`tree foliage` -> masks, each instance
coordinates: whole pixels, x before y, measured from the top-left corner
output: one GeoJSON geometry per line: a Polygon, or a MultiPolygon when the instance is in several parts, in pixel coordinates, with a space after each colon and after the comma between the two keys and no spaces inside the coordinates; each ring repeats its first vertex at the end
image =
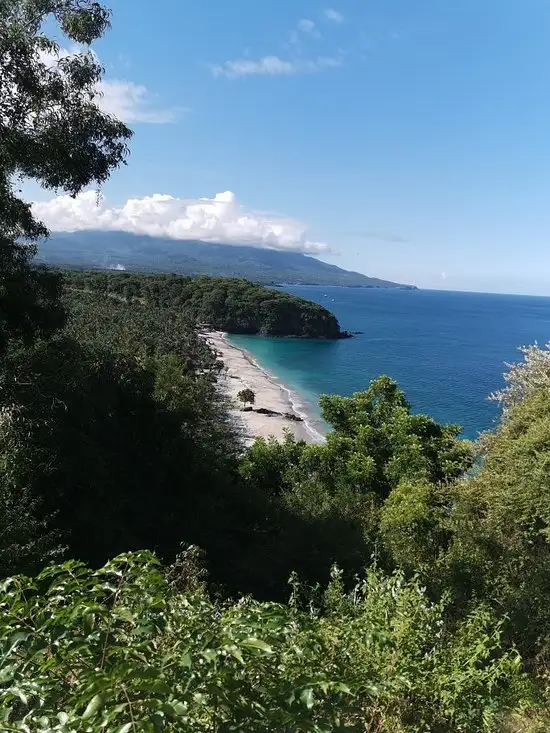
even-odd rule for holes
{"type": "Polygon", "coordinates": [[[254,404],[255,400],[255,393],[250,389],[247,388],[240,391],[237,395],[240,401],[244,404],[254,404]]]}
{"type": "Polygon", "coordinates": [[[37,501],[36,522],[51,517],[46,524],[62,536],[72,556],[99,564],[123,550],[154,546],[163,556],[174,556],[183,537],[210,547],[215,561],[215,536],[222,547],[239,502],[232,477],[240,443],[231,430],[224,401],[216,392],[215,380],[220,364],[196,333],[174,315],[110,300],[103,304],[86,294],[73,311],[65,335],[8,353],[4,382],[7,401],[17,406],[18,420],[7,422],[0,438],[1,482],[5,492],[14,498],[27,490],[37,501]]]}
{"type": "Polygon", "coordinates": [[[499,731],[505,714],[520,707],[529,690],[518,654],[501,648],[501,625],[482,609],[470,614],[452,634],[444,619],[443,604],[432,604],[417,583],[372,572],[348,595],[344,593],[336,569],[326,593],[327,614],[301,610],[295,605],[263,604],[247,599],[234,604],[213,602],[199,586],[191,584],[182,592],[169,585],[153,555],[122,555],[95,573],[75,562],[49,568],[33,579],[18,576],[5,582],[0,589],[0,643],[4,652],[0,691],[0,712],[3,730],[99,731],[264,731],[287,730],[316,732],[338,730],[398,733],[420,733],[424,731],[499,731]]]}
{"type": "Polygon", "coordinates": [[[252,283],[242,279],[204,276],[194,278],[174,275],[143,275],[109,272],[66,273],[67,287],[94,291],[130,301],[144,301],[154,307],[175,309],[186,314],[188,319],[211,329],[236,333],[337,339],[343,335],[334,315],[320,305],[275,289],[252,283]]]}
{"type": "Polygon", "coordinates": [[[550,571],[550,393],[543,389],[534,391],[523,401],[508,411],[505,420],[485,442],[486,455],[483,467],[476,477],[460,486],[457,492],[457,519],[453,522],[454,533],[448,561],[452,570],[458,562],[463,572],[467,566],[471,585],[486,596],[494,598],[510,616],[517,634],[517,641],[528,654],[550,655],[550,588],[548,582],[550,571]]]}
{"type": "Polygon", "coordinates": [[[519,348],[524,361],[512,364],[507,364],[508,370],[504,375],[506,383],[506,388],[493,393],[490,397],[493,401],[499,402],[503,409],[504,417],[508,410],[522,402],[535,390],[550,390],[550,342],[548,342],[543,349],[536,344],[519,348]]]}
{"type": "Polygon", "coordinates": [[[460,440],[458,426],[443,426],[426,416],[413,414],[402,392],[392,380],[383,377],[372,382],[368,390],[349,397],[325,396],[321,398],[322,416],[333,427],[322,446],[296,442],[290,435],[285,442],[257,440],[241,461],[240,472],[247,486],[259,486],[283,508],[312,527],[325,526],[325,531],[313,537],[311,533],[285,539],[284,546],[300,570],[319,581],[325,579],[331,562],[338,561],[349,574],[360,572],[374,552],[380,553],[380,513],[385,501],[403,484],[421,481],[435,487],[453,481],[468,469],[473,459],[472,446],[466,441],[460,440]]]}
{"type": "Polygon", "coordinates": [[[9,338],[39,334],[53,330],[60,325],[60,315],[56,303],[58,284],[50,275],[32,270],[30,260],[35,251],[32,243],[47,234],[46,229],[33,217],[30,206],[21,199],[15,183],[22,178],[34,180],[45,188],[66,190],[74,196],[92,182],[103,184],[111,171],[123,162],[127,153],[126,142],[131,133],[123,123],[102,112],[96,104],[97,86],[103,70],[90,50],[67,56],[43,29],[55,22],[71,42],[88,45],[103,35],[109,24],[109,12],[100,3],[82,0],[2,0],[0,7],[0,356],[9,338]]]}
{"type": "Polygon", "coordinates": [[[546,389],[535,389],[523,400],[507,409],[505,418],[494,432],[483,437],[483,464],[473,477],[445,485],[438,485],[424,481],[402,484],[393,491],[382,509],[381,528],[384,545],[395,563],[410,572],[421,571],[435,593],[450,592],[459,608],[463,608],[475,598],[482,597],[507,614],[511,621],[510,632],[515,641],[531,659],[537,658],[543,666],[550,650],[550,597],[548,583],[550,568],[550,395],[546,389]]]}

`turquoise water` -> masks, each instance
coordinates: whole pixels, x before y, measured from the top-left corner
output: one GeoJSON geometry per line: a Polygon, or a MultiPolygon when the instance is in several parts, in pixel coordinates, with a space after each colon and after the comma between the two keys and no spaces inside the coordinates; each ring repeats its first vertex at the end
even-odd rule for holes
{"type": "Polygon", "coordinates": [[[334,312],[343,329],[364,332],[352,339],[337,341],[318,341],[232,336],[230,341],[248,350],[259,364],[273,374],[291,390],[297,409],[308,417],[317,430],[325,429],[317,405],[319,395],[324,393],[348,395],[366,388],[371,380],[381,374],[387,374],[398,381],[415,411],[430,414],[439,421],[459,423],[467,437],[476,437],[479,431],[490,428],[498,414],[498,407],[487,399],[487,395],[503,385],[504,362],[519,360],[518,346],[537,341],[542,344],[550,340],[550,298],[434,291],[371,290],[333,287],[297,286],[284,288],[289,292],[320,303],[334,312]]]}

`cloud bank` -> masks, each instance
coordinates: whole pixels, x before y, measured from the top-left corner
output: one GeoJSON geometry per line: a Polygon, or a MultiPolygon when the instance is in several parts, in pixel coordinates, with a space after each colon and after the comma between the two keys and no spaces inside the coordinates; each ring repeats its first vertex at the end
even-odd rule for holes
{"type": "Polygon", "coordinates": [[[231,191],[216,194],[214,198],[180,199],[163,193],[141,198],[128,199],[122,206],[113,207],[94,191],[86,191],[74,198],[64,195],[45,202],[37,202],[32,205],[33,213],[53,231],[104,230],[123,231],[182,240],[191,239],[232,244],[245,244],[264,248],[315,254],[326,253],[330,251],[326,244],[309,240],[304,225],[295,220],[264,213],[245,211],[231,191]]]}

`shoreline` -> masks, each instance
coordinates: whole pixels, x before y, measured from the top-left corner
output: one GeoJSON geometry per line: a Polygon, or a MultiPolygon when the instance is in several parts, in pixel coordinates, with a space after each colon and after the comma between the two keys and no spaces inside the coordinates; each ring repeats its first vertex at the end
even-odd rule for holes
{"type": "Polygon", "coordinates": [[[231,403],[231,413],[242,432],[244,441],[248,446],[258,437],[268,438],[272,436],[279,440],[283,439],[285,430],[289,430],[296,439],[315,444],[323,443],[324,439],[307,421],[307,417],[297,411],[293,403],[291,390],[254,360],[253,356],[243,348],[233,345],[228,341],[224,332],[210,331],[201,333],[206,341],[224,362],[225,368],[219,380],[220,387],[231,403]],[[242,411],[237,395],[243,389],[251,389],[256,397],[254,409],[263,408],[279,414],[264,414],[253,411],[242,411]],[[285,417],[285,413],[294,416],[295,420],[285,417]]]}

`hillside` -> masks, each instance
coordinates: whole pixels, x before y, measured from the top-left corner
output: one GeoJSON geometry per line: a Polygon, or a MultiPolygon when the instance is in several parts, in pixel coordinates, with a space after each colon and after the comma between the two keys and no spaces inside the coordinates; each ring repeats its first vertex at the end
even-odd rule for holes
{"type": "Polygon", "coordinates": [[[305,299],[240,279],[223,277],[200,276],[195,278],[173,275],[151,275],[111,272],[73,272],[65,272],[65,289],[69,296],[95,295],[100,297],[100,302],[107,296],[120,302],[143,305],[149,308],[173,311],[194,324],[208,324],[208,328],[242,334],[258,334],[266,336],[289,336],[303,338],[339,339],[348,337],[349,333],[341,330],[335,316],[323,307],[305,299]]]}
{"type": "Polygon", "coordinates": [[[71,233],[54,233],[48,241],[40,245],[37,259],[41,262],[60,266],[107,269],[124,269],[130,271],[164,272],[191,275],[214,275],[238,277],[264,283],[312,284],[376,288],[414,288],[345,270],[301,253],[269,250],[248,246],[237,246],[190,240],[176,240],[121,232],[83,231],[71,233]]]}

